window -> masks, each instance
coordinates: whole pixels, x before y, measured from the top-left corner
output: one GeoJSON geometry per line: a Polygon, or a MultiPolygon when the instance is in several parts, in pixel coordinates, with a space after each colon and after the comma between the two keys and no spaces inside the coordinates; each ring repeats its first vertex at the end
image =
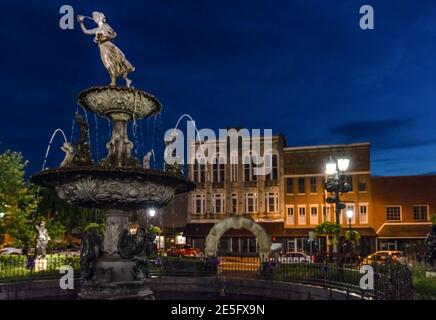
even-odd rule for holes
{"type": "Polygon", "coordinates": [[[318,206],[316,205],[311,205],[310,208],[310,224],[315,225],[319,224],[318,223],[318,206]]]}
{"type": "Polygon", "coordinates": [[[351,192],[353,192],[354,188],[353,187],[353,176],[346,176],[345,178],[347,183],[351,186],[350,191],[351,192]]]}
{"type": "Polygon", "coordinates": [[[358,188],[359,192],[365,192],[367,191],[366,176],[361,175],[357,176],[359,177],[358,188]]]}
{"type": "Polygon", "coordinates": [[[265,180],[278,180],[278,156],[275,154],[273,154],[271,158],[270,155],[265,155],[264,159],[266,168],[268,170],[266,171],[267,173],[269,168],[270,169],[270,173],[265,176],[265,180]],[[271,159],[272,157],[272,161],[271,159]]]}
{"type": "Polygon", "coordinates": [[[274,212],[278,212],[278,193],[266,193],[265,196],[266,213],[267,212],[271,213],[274,212]]]}
{"type": "Polygon", "coordinates": [[[401,206],[387,206],[386,209],[386,215],[387,213],[386,219],[389,221],[400,221],[401,219],[401,206]]]}
{"type": "MultiPolygon", "coordinates": [[[[355,224],[356,218],[355,205],[353,204],[350,204],[346,205],[346,213],[349,209],[350,210],[353,212],[353,215],[351,219],[351,223],[354,224],[355,224]]],[[[346,214],[344,217],[346,221],[344,222],[347,224],[349,224],[349,220],[346,214]]]]}
{"type": "Polygon", "coordinates": [[[300,177],[299,179],[298,177],[298,193],[301,193],[299,194],[305,193],[305,179],[304,177],[300,177]]]}
{"type": "Polygon", "coordinates": [[[286,193],[289,194],[293,194],[294,192],[294,187],[293,180],[294,182],[293,178],[286,178],[286,193]]]}
{"type": "Polygon", "coordinates": [[[315,177],[310,177],[310,192],[313,193],[317,193],[317,178],[315,177]]]}
{"type": "Polygon", "coordinates": [[[231,159],[231,165],[230,176],[230,180],[233,182],[237,182],[238,180],[238,155],[236,154],[232,154],[231,159]]]}
{"type": "Polygon", "coordinates": [[[256,168],[257,157],[255,155],[249,156],[251,155],[245,155],[243,159],[244,169],[244,181],[257,181],[257,175],[254,174],[254,171],[256,168]]]}
{"type": "Polygon", "coordinates": [[[327,204],[326,205],[322,205],[322,222],[331,221],[331,211],[332,213],[331,205],[327,204]]]}
{"type": "Polygon", "coordinates": [[[196,160],[195,159],[193,174],[193,178],[194,182],[201,183],[205,183],[206,171],[205,159],[200,159],[200,161],[196,160]]]}
{"type": "Polygon", "coordinates": [[[206,196],[203,194],[198,194],[193,196],[193,203],[194,213],[197,214],[204,214],[205,212],[205,202],[206,196]]]}
{"type": "Polygon", "coordinates": [[[214,194],[213,197],[213,213],[217,214],[221,214],[224,213],[224,195],[222,194],[214,194]]]}
{"type": "Polygon", "coordinates": [[[232,213],[237,213],[238,205],[238,195],[235,193],[233,193],[232,196],[232,213]]]}
{"type": "Polygon", "coordinates": [[[366,204],[359,204],[359,220],[360,224],[367,224],[368,222],[368,205],[366,204]]]}
{"type": "Polygon", "coordinates": [[[306,206],[299,206],[298,209],[298,224],[301,225],[305,225],[306,223],[306,206]]]}
{"type": "Polygon", "coordinates": [[[413,208],[413,216],[414,220],[419,221],[428,221],[428,205],[414,205],[413,208]]]}
{"type": "Polygon", "coordinates": [[[220,156],[218,156],[218,157],[214,159],[212,166],[213,176],[213,182],[224,182],[225,180],[225,161],[224,157],[220,156]]]}
{"type": "Polygon", "coordinates": [[[295,224],[294,207],[292,206],[288,206],[287,209],[287,224],[293,225],[295,224]]]}
{"type": "Polygon", "coordinates": [[[246,193],[245,196],[245,211],[248,213],[252,213],[257,212],[257,194],[255,193],[246,193]]]}

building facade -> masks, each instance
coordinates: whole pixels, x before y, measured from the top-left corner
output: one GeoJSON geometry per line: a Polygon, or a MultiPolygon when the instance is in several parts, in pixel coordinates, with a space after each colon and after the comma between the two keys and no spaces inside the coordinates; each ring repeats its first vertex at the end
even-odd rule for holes
{"type": "MultiPolygon", "coordinates": [[[[350,165],[347,173],[347,182],[352,185],[352,190],[340,198],[347,205],[339,217],[343,231],[350,227],[360,232],[359,251],[365,255],[380,249],[407,249],[411,252],[422,252],[424,239],[429,229],[431,213],[436,211],[436,176],[394,177],[372,177],[370,165],[370,143],[300,147],[286,147],[285,137],[279,135],[272,138],[272,147],[271,172],[267,175],[254,175],[255,164],[246,161],[220,163],[225,154],[219,152],[219,141],[215,156],[216,161],[208,164],[200,160],[189,166],[189,176],[197,185],[197,189],[189,194],[187,203],[188,219],[185,233],[188,243],[203,250],[205,239],[213,225],[223,219],[233,216],[242,216],[252,219],[263,227],[274,243],[279,243],[282,251],[302,251],[315,253],[323,249],[326,245],[323,239],[313,239],[313,231],[316,226],[325,221],[335,222],[335,209],[333,204],[326,203],[325,180],[325,164],[330,158],[345,157],[350,158],[350,165]],[[350,209],[355,212],[351,221],[346,218],[345,211],[350,209]]],[[[219,249],[221,254],[255,255],[258,251],[256,238],[249,232],[243,229],[231,229],[221,237],[219,249]]],[[[227,147],[225,157],[229,160],[238,156],[239,161],[245,158],[240,143],[237,154],[232,154],[227,147]]],[[[197,141],[190,146],[195,151],[201,146],[197,141]]]]}

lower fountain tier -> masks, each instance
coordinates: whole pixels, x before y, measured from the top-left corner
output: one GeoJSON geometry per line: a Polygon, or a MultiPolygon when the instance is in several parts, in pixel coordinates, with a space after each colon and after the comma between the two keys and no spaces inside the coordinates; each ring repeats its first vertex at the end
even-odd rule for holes
{"type": "Polygon", "coordinates": [[[97,283],[89,282],[91,283],[81,283],[81,291],[79,294],[79,299],[84,300],[154,300],[155,298],[147,283],[143,281],[130,281],[126,282],[97,283]]]}
{"type": "Polygon", "coordinates": [[[59,197],[70,204],[88,208],[130,210],[148,207],[158,208],[166,205],[173,200],[175,194],[189,192],[195,188],[195,184],[190,181],[183,176],[178,176],[158,170],[137,168],[120,168],[110,169],[97,166],[85,166],[83,167],[49,169],[40,172],[31,177],[31,181],[40,186],[55,189],[59,197]]]}

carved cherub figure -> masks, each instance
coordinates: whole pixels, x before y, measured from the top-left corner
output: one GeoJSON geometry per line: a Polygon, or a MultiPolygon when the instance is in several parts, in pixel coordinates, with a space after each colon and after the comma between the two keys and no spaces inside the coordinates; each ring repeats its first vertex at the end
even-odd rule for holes
{"type": "Polygon", "coordinates": [[[63,161],[60,165],[60,167],[69,167],[73,163],[74,157],[74,148],[72,144],[68,142],[65,142],[61,148],[62,151],[65,152],[65,157],[63,161]]]}

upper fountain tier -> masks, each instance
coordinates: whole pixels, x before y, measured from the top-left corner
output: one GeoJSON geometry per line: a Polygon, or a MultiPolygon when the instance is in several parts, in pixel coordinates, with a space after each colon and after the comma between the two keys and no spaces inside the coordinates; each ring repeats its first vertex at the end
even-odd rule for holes
{"type": "Polygon", "coordinates": [[[101,116],[109,118],[113,120],[139,120],[143,118],[151,116],[160,112],[162,107],[159,101],[152,95],[141,90],[124,87],[106,86],[101,86],[97,87],[91,87],[81,92],[78,97],[78,102],[80,105],[88,110],[101,116]]]}

